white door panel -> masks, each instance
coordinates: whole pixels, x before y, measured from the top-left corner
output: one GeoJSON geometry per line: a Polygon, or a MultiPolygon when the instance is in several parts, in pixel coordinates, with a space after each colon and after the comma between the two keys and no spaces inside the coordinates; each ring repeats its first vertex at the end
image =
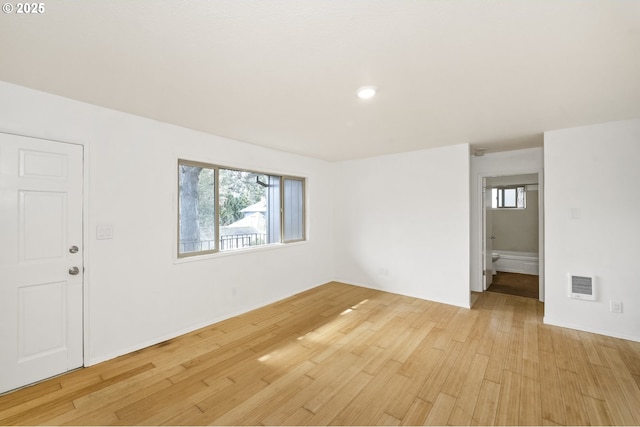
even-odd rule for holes
{"type": "Polygon", "coordinates": [[[0,393],[82,366],[83,361],[82,338],[83,263],[82,234],[83,147],[76,145],[0,133],[0,258],[0,373],[0,393]],[[78,267],[78,275],[69,274],[72,267],[78,267]],[[71,246],[78,246],[78,251],[70,251],[71,246]]]}
{"type": "Polygon", "coordinates": [[[24,362],[43,355],[62,351],[66,351],[66,282],[58,282],[19,287],[18,292],[18,335],[19,339],[18,362],[24,362]]]}
{"type": "Polygon", "coordinates": [[[67,194],[62,192],[19,191],[19,253],[21,262],[42,261],[49,259],[58,259],[63,258],[67,241],[66,237],[67,231],[67,194]]]}

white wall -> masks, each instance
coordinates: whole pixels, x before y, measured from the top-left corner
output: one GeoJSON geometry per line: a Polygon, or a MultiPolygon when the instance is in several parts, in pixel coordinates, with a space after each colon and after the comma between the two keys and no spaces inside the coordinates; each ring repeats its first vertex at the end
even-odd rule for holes
{"type": "Polygon", "coordinates": [[[526,190],[526,205],[524,209],[493,209],[492,214],[492,233],[495,238],[493,245],[494,250],[510,251],[530,253],[538,253],[539,249],[539,212],[538,191],[526,190]]]}
{"type": "Polygon", "coordinates": [[[416,297],[465,307],[469,306],[469,149],[467,143],[455,146],[344,162],[337,165],[337,178],[335,210],[335,255],[337,280],[416,297]]]}
{"type": "MultiPolygon", "coordinates": [[[[481,292],[483,287],[482,278],[482,256],[483,252],[482,231],[482,199],[480,198],[482,185],[482,176],[489,176],[520,175],[534,172],[542,174],[543,168],[543,148],[538,148],[484,154],[486,155],[480,157],[472,156],[471,161],[471,251],[470,276],[471,290],[481,292]]],[[[544,181],[539,180],[540,188],[544,181]]],[[[543,260],[542,252],[539,259],[543,260]]]]}
{"type": "Polygon", "coordinates": [[[333,164],[262,148],[74,101],[0,82],[0,131],[76,143],[85,144],[85,165],[88,176],[86,227],[87,332],[86,363],[91,364],[167,339],[184,332],[283,298],[333,279],[332,238],[333,164]],[[308,227],[308,242],[253,252],[177,263],[174,256],[176,233],[176,163],[178,157],[232,166],[307,177],[308,227]],[[113,240],[96,240],[95,231],[98,224],[113,224],[115,233],[113,240]]]}
{"type": "Polygon", "coordinates": [[[545,132],[546,275],[545,323],[557,325],[640,341],[640,208],[640,119],[549,132],[545,132]],[[592,274],[596,276],[597,301],[593,302],[569,299],[567,274],[592,274]],[[623,314],[609,312],[609,300],[623,301],[623,314]]]}

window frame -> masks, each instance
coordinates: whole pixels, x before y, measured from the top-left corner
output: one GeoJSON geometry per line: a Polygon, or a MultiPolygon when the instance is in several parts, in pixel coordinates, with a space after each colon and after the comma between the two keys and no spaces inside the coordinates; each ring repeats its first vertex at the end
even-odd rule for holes
{"type": "Polygon", "coordinates": [[[177,239],[176,252],[178,259],[189,258],[189,257],[214,254],[219,252],[219,242],[220,238],[219,231],[219,167],[209,163],[182,159],[178,159],[177,166],[178,179],[177,180],[177,220],[176,229],[177,239]],[[196,251],[181,253],[180,248],[180,223],[181,219],[180,206],[180,167],[183,166],[200,167],[214,170],[214,191],[215,205],[214,226],[215,232],[214,249],[196,251]]]}
{"type": "Polygon", "coordinates": [[[526,196],[527,190],[526,185],[505,185],[501,186],[496,186],[491,189],[497,190],[495,203],[497,204],[493,208],[493,196],[492,199],[492,209],[499,210],[504,209],[508,210],[519,209],[526,209],[526,196]],[[504,191],[512,189],[516,191],[515,198],[515,206],[504,206],[505,196],[504,191]],[[518,189],[522,188],[523,196],[523,202],[522,206],[518,206],[518,189]],[[499,193],[502,192],[502,196],[500,199],[499,193]],[[502,205],[499,204],[499,200],[502,200],[502,205]]]}
{"type": "Polygon", "coordinates": [[[175,212],[177,213],[176,230],[177,241],[176,248],[177,260],[183,260],[189,258],[210,255],[214,255],[235,253],[253,250],[260,248],[276,247],[276,246],[307,241],[307,213],[306,204],[307,178],[299,176],[267,172],[236,167],[227,166],[205,162],[189,160],[184,158],[177,158],[177,204],[175,212]],[[240,172],[244,172],[274,177],[278,178],[280,187],[279,191],[280,201],[280,205],[278,210],[280,230],[279,231],[279,241],[252,246],[225,250],[220,250],[220,171],[221,169],[240,172]],[[215,248],[206,250],[182,253],[180,251],[180,166],[200,167],[214,170],[214,182],[215,212],[214,224],[215,230],[215,248]],[[284,220],[285,216],[285,198],[284,183],[285,179],[300,181],[302,184],[302,238],[289,240],[285,240],[284,220]]]}

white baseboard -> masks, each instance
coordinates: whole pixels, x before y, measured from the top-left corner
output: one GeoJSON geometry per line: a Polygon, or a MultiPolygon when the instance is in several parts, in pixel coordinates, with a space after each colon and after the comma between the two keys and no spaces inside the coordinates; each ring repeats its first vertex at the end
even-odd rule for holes
{"type": "Polygon", "coordinates": [[[548,316],[543,316],[543,323],[545,324],[582,331],[611,337],[616,338],[623,339],[631,341],[640,342],[640,336],[629,335],[625,334],[620,334],[615,332],[603,330],[596,328],[590,328],[579,325],[574,324],[557,320],[548,316]]]}

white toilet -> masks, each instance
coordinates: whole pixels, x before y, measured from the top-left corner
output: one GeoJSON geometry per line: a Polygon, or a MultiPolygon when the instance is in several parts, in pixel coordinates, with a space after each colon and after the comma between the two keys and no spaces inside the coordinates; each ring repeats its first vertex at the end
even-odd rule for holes
{"type": "Polygon", "coordinates": [[[493,275],[495,275],[497,274],[496,265],[496,261],[500,258],[500,254],[496,252],[492,252],[492,271],[493,275]]]}

